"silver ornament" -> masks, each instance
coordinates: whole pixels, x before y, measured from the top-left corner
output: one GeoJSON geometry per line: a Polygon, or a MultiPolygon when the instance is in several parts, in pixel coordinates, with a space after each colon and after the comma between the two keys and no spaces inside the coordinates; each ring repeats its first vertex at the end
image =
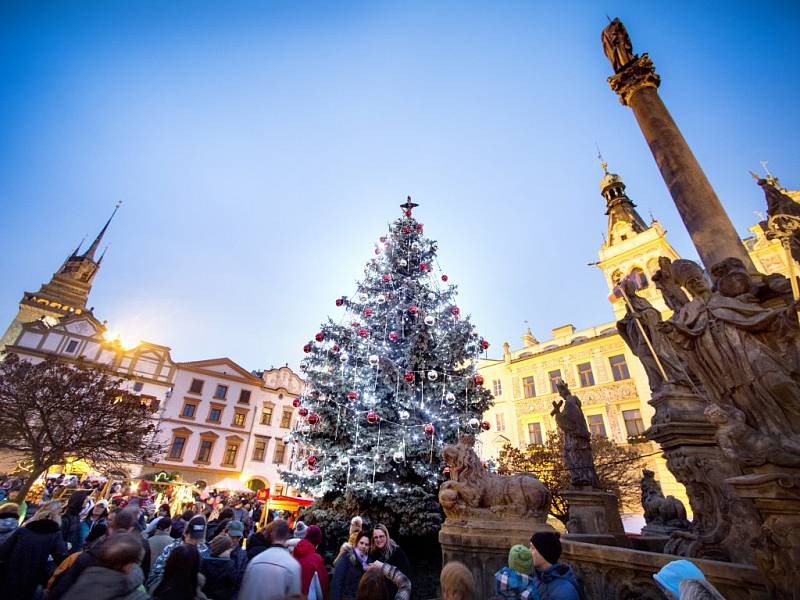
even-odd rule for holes
{"type": "Polygon", "coordinates": [[[347,457],[341,457],[339,461],[340,465],[345,466],[349,465],[349,458],[347,457]]]}
{"type": "Polygon", "coordinates": [[[394,462],[399,463],[403,462],[405,457],[404,456],[403,452],[399,451],[395,451],[397,452],[394,452],[392,457],[394,461],[394,462]]]}
{"type": "Polygon", "coordinates": [[[398,262],[398,263],[401,267],[405,267],[408,264],[406,260],[401,258],[398,262]]]}
{"type": "Polygon", "coordinates": [[[386,302],[386,296],[382,294],[381,294],[376,298],[376,302],[379,304],[382,304],[386,302]]]}
{"type": "Polygon", "coordinates": [[[399,414],[399,416],[400,420],[405,421],[409,419],[410,415],[408,411],[404,410],[400,410],[398,414],[399,414]]]}
{"type": "Polygon", "coordinates": [[[427,373],[427,377],[429,381],[434,381],[438,378],[438,374],[436,370],[429,370],[427,373]]]}
{"type": "Polygon", "coordinates": [[[379,356],[375,354],[373,354],[368,357],[368,362],[373,366],[378,364],[379,360],[379,356]]]}
{"type": "Polygon", "coordinates": [[[456,398],[455,394],[451,392],[447,392],[445,396],[445,400],[448,404],[452,404],[455,402],[456,398]]]}
{"type": "Polygon", "coordinates": [[[429,300],[433,301],[436,300],[437,297],[435,293],[433,292],[429,292],[427,296],[429,300]]]}
{"type": "Polygon", "coordinates": [[[302,371],[306,371],[308,368],[308,364],[304,362],[301,362],[299,366],[300,370],[302,371]]]}
{"type": "Polygon", "coordinates": [[[368,300],[368,296],[366,293],[363,293],[359,294],[359,300],[363,303],[364,303],[368,300]]]}
{"type": "Polygon", "coordinates": [[[421,248],[421,246],[419,242],[413,242],[411,246],[411,249],[415,251],[419,251],[421,248]]]}
{"type": "Polygon", "coordinates": [[[435,318],[431,315],[429,315],[424,318],[424,323],[428,326],[433,326],[435,323],[435,318]]]}
{"type": "Polygon", "coordinates": [[[346,363],[348,361],[349,357],[349,356],[346,352],[342,352],[339,357],[339,361],[342,363],[346,363]]]}
{"type": "Polygon", "coordinates": [[[477,429],[479,427],[480,423],[478,419],[476,418],[472,418],[468,420],[468,426],[473,429],[477,429]]]}

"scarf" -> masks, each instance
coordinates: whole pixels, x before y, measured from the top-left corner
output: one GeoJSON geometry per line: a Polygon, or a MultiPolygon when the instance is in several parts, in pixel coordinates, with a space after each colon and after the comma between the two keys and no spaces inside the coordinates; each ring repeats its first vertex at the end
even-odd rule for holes
{"type": "Polygon", "coordinates": [[[366,570],[368,566],[368,556],[366,555],[362,555],[359,551],[358,549],[354,549],[354,554],[356,558],[361,564],[363,569],[366,571],[366,570]]]}

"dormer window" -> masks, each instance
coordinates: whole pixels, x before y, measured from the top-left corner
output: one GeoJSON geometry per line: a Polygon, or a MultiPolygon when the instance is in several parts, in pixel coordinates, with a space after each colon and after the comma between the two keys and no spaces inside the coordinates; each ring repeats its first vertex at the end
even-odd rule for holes
{"type": "Polygon", "coordinates": [[[77,349],[79,344],[79,340],[70,340],[67,345],[65,351],[65,352],[70,354],[75,353],[77,349]]]}

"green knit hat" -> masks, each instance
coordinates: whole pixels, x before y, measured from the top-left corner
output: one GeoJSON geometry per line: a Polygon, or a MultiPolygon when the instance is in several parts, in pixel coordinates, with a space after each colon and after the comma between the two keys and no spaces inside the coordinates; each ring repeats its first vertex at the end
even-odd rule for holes
{"type": "Polygon", "coordinates": [[[532,573],[533,566],[532,561],[532,554],[529,548],[523,545],[518,544],[511,547],[508,559],[508,566],[519,573],[529,575],[532,573]]]}

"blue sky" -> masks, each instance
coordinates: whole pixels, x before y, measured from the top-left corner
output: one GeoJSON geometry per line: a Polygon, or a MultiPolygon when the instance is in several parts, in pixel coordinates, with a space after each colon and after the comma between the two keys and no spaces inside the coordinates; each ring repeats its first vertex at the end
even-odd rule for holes
{"type": "Polygon", "coordinates": [[[660,218],[679,253],[693,258],[694,251],[630,110],[620,105],[605,81],[611,70],[598,41],[608,13],[625,21],[637,52],[648,51],[662,77],[661,94],[742,235],[764,207],[762,193],[747,173],[765,159],[787,187],[800,188],[799,36],[800,4],[739,2],[435,2],[294,3],[290,2],[84,2],[4,2],[0,8],[0,233],[3,284],[0,288],[0,323],[11,321],[23,290],[37,290],[84,235],[93,236],[119,199],[125,202],[107,238],[111,246],[90,298],[96,315],[126,335],[169,345],[176,361],[228,356],[250,369],[298,363],[302,347],[333,308],[334,297],[351,292],[377,240],[407,194],[413,195],[427,234],[440,242],[439,262],[460,289],[460,304],[498,352],[504,339],[518,348],[526,319],[540,340],[565,322],[582,328],[612,319],[602,274],[592,266],[606,225],[594,142],[599,144],[612,170],[622,174],[643,216],[660,218]]]}

